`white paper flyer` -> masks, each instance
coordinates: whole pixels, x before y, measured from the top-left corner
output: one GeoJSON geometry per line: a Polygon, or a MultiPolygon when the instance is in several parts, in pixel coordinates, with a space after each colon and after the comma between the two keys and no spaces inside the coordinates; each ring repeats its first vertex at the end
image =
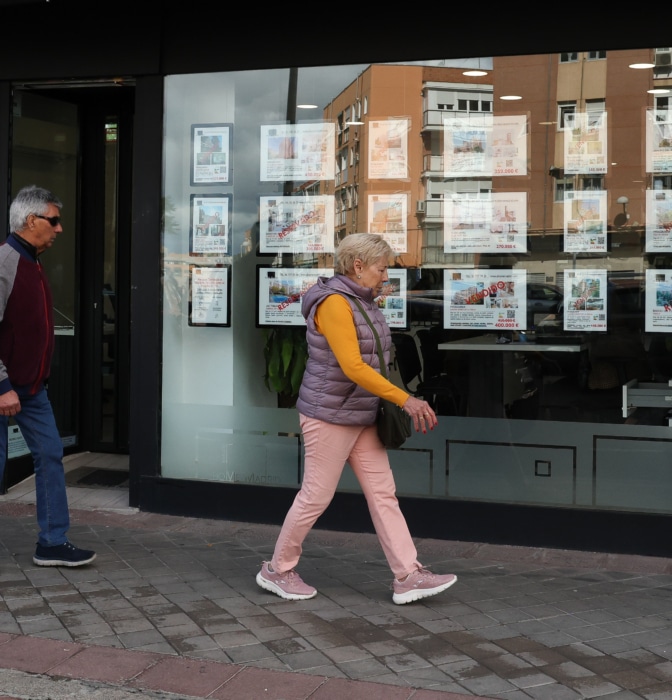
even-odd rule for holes
{"type": "Polygon", "coordinates": [[[191,254],[227,255],[229,253],[230,223],[231,216],[230,195],[191,195],[191,215],[192,219],[190,249],[191,254]]]}
{"type": "Polygon", "coordinates": [[[232,124],[193,124],[192,129],[192,148],[191,185],[212,184],[232,185],[231,158],[232,124]]]}
{"type": "Polygon", "coordinates": [[[444,178],[464,177],[521,176],[527,175],[527,119],[524,115],[502,116],[477,113],[466,116],[444,117],[444,178]]]}
{"type": "Polygon", "coordinates": [[[444,203],[444,253],[466,252],[480,252],[489,253],[502,251],[513,252],[527,252],[527,196],[526,192],[486,193],[468,196],[463,196],[446,193],[444,203]]]}
{"type": "Polygon", "coordinates": [[[409,119],[395,119],[375,120],[369,121],[368,140],[368,174],[370,179],[408,179],[408,141],[409,119]]]}
{"type": "Polygon", "coordinates": [[[672,252],[672,190],[646,190],[646,252],[672,252]]]}
{"type": "Polygon", "coordinates": [[[287,181],[330,180],[334,179],[335,165],[335,128],[333,123],[318,122],[309,124],[261,125],[260,160],[260,181],[287,181]]]}
{"type": "Polygon", "coordinates": [[[608,169],[607,128],[607,112],[579,112],[565,115],[566,125],[564,132],[564,170],[566,174],[577,174],[606,173],[608,169]]]}
{"type": "Polygon", "coordinates": [[[389,243],[395,253],[407,253],[407,226],[409,193],[403,192],[391,194],[368,195],[368,232],[379,234],[389,243]]]}
{"type": "Polygon", "coordinates": [[[262,326],[283,325],[305,325],[305,320],[301,313],[301,300],[306,291],[317,282],[318,277],[333,277],[333,269],[305,268],[276,268],[258,267],[258,324],[262,326]]]}
{"type": "Polygon", "coordinates": [[[200,325],[229,325],[229,267],[206,267],[193,265],[191,269],[191,306],[190,323],[200,325]]]}
{"type": "Polygon", "coordinates": [[[566,192],[564,204],[564,252],[607,252],[607,191],[586,191],[566,192]]]}
{"type": "Polygon", "coordinates": [[[332,253],[334,249],[334,196],[265,196],[260,198],[260,252],[265,253],[289,252],[294,253],[332,253]]]}
{"type": "Polygon", "coordinates": [[[383,289],[380,295],[375,299],[378,306],[382,311],[390,328],[405,328],[408,326],[407,313],[407,273],[406,269],[389,268],[388,271],[388,281],[383,285],[383,289]]]}
{"type": "Polygon", "coordinates": [[[646,121],[646,173],[663,173],[672,172],[672,120],[667,110],[648,110],[646,121]]]}
{"type": "Polygon", "coordinates": [[[565,331],[607,331],[607,271],[594,269],[564,270],[564,322],[563,326],[565,331]]]}
{"type": "Polygon", "coordinates": [[[646,269],[645,317],[645,332],[672,332],[672,270],[660,269],[646,269]]]}
{"type": "Polygon", "coordinates": [[[526,271],[509,269],[493,270],[457,269],[445,269],[444,274],[444,328],[470,329],[526,330],[526,271]]]}

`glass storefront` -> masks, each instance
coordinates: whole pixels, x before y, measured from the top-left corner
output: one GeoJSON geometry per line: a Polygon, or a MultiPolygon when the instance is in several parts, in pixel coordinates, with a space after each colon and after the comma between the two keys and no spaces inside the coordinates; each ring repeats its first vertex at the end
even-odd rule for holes
{"type": "MultiPolygon", "coordinates": [[[[392,380],[432,401],[441,419],[432,435],[418,435],[390,455],[400,496],[668,514],[672,511],[672,442],[669,435],[672,366],[672,67],[670,47],[621,51],[596,51],[168,76],[165,81],[163,275],[163,344],[161,466],[162,477],[297,488],[301,480],[301,438],[294,400],[305,357],[301,296],[319,275],[332,274],[334,246],[349,233],[369,231],[385,237],[396,253],[388,287],[379,300],[396,341],[392,380]]],[[[359,491],[353,475],[345,470],[339,489],[359,491]]]]}

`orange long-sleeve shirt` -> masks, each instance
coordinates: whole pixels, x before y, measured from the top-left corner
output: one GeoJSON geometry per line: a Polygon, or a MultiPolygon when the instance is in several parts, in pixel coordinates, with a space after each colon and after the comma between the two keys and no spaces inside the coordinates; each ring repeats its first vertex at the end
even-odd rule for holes
{"type": "Polygon", "coordinates": [[[319,304],[314,317],[316,328],[326,339],[344,374],[352,381],[377,396],[391,401],[399,406],[403,405],[409,397],[408,393],[394,385],[363,360],[359,347],[352,308],[347,300],[339,294],[332,294],[319,304]]]}

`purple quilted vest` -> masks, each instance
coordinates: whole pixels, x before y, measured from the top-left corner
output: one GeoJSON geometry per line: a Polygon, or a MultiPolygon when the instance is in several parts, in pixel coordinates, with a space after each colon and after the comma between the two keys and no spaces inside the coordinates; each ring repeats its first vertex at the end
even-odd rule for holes
{"type": "Polygon", "coordinates": [[[354,320],[361,353],[364,361],[379,371],[380,366],[375,339],[371,330],[352,298],[357,296],[377,330],[382,344],[385,361],[389,362],[391,339],[389,328],[382,313],[373,299],[373,291],[358,285],[348,277],[335,274],[332,278],[322,277],[306,293],[302,300],[302,312],[307,322],[307,339],[309,355],[296,406],[303,415],[339,425],[370,425],[375,422],[379,398],[351,381],[342,371],[324,336],[316,330],[314,319],[316,309],[327,296],[336,293],[346,297],[353,308],[354,320]]]}

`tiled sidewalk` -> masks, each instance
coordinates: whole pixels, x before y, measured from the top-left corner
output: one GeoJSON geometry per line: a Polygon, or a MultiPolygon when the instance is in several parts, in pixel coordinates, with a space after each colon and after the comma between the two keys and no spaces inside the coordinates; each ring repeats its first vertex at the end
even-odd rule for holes
{"type": "MultiPolygon", "coordinates": [[[[336,698],[445,700],[453,694],[531,700],[569,700],[605,696],[613,700],[672,700],[672,560],[496,546],[428,540],[417,541],[421,561],[436,571],[457,573],[458,583],[440,596],[400,607],[391,602],[390,573],[374,535],[312,531],[299,568],[304,579],[318,588],[320,594],[310,601],[286,602],[258,588],[253,580],[261,561],[269,556],[279,528],[274,526],[93,510],[73,510],[72,541],[98,551],[94,565],[80,569],[37,568],[31,563],[35,533],[34,506],[0,500],[0,668],[15,669],[62,683],[75,679],[136,691],[174,693],[181,697],[317,700],[336,698]]],[[[0,694],[6,691],[0,670],[0,694]]]]}

